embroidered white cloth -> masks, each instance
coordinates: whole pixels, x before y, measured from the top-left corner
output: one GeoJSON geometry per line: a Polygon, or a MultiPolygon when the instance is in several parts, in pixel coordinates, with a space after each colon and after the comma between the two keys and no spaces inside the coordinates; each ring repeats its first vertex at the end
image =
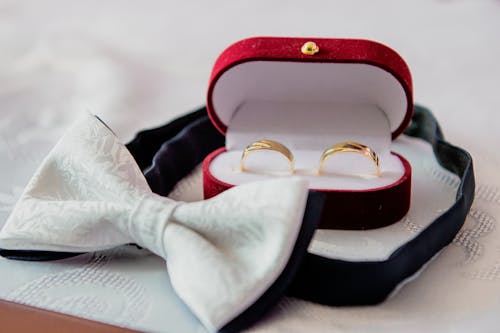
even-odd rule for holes
{"type": "Polygon", "coordinates": [[[307,198],[307,183],[299,179],[277,180],[254,183],[232,189],[210,200],[191,203],[178,202],[152,193],[138,166],[126,148],[107,127],[94,116],[86,114],[70,128],[46,158],[29,183],[0,233],[0,248],[9,249],[85,252],[108,249],[128,243],[136,243],[166,259],[173,288],[209,331],[216,331],[236,317],[258,299],[278,277],[287,264],[301,226],[307,198]]]}

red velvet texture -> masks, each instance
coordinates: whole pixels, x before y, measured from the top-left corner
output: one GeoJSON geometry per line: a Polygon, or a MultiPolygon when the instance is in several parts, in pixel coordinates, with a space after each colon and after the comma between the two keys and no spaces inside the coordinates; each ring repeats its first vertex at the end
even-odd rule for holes
{"type": "MultiPolygon", "coordinates": [[[[392,132],[393,139],[400,135],[409,125],[413,112],[412,80],[410,71],[406,63],[395,51],[384,45],[373,41],[353,39],[301,38],[279,37],[254,37],[239,41],[227,48],[216,61],[211,76],[207,96],[207,111],[212,122],[219,131],[225,135],[227,128],[220,120],[212,102],[212,94],[217,81],[226,71],[239,64],[251,61],[279,61],[302,62],[337,63],[361,63],[376,66],[392,74],[401,84],[405,92],[407,100],[407,108],[404,120],[397,129],[392,132]],[[308,41],[314,41],[319,45],[320,51],[314,55],[306,55],[301,52],[301,46],[308,41]]],[[[353,230],[372,229],[386,226],[401,220],[410,208],[411,182],[411,167],[407,160],[396,154],[401,160],[405,169],[405,173],[397,182],[385,187],[362,191],[320,190],[327,195],[320,226],[323,229],[344,229],[353,230]]],[[[215,151],[204,160],[203,167],[204,197],[210,198],[234,186],[223,182],[213,176],[210,171],[210,163],[219,154],[226,150],[222,148],[215,151]]]]}
{"type": "MultiPolygon", "coordinates": [[[[356,230],[373,229],[383,227],[394,223],[402,219],[406,214],[410,206],[411,186],[411,167],[408,161],[400,155],[393,153],[401,159],[405,169],[404,175],[396,182],[391,185],[367,191],[325,190],[321,190],[326,196],[325,204],[323,210],[319,227],[321,229],[333,229],[356,230]]],[[[203,178],[204,196],[206,200],[234,186],[221,181],[212,175],[210,171],[210,166],[213,160],[220,154],[227,150],[224,148],[220,148],[207,156],[203,163],[203,178]]]]}
{"type": "Polygon", "coordinates": [[[392,134],[393,139],[400,135],[408,126],[413,114],[413,97],[411,73],[407,65],[398,53],[386,46],[377,42],[367,40],[349,39],[307,38],[273,37],[254,37],[239,41],[227,48],[216,61],[211,76],[207,96],[207,109],[209,116],[216,127],[224,135],[227,129],[217,116],[217,111],[213,108],[212,93],[217,81],[224,72],[241,63],[252,61],[275,61],[341,63],[360,63],[373,65],[385,70],[393,75],[401,83],[407,98],[407,108],[404,120],[392,134]],[[319,44],[320,50],[316,55],[306,55],[301,52],[301,46],[308,41],[313,41],[319,44]]]}

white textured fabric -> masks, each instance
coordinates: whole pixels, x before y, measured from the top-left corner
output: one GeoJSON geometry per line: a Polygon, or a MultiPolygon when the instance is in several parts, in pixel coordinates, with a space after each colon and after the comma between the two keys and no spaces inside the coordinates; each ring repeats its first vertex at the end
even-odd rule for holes
{"type": "Polygon", "coordinates": [[[128,243],[137,243],[167,260],[171,282],[178,295],[192,310],[209,331],[217,330],[236,317],[262,295],[281,273],[288,261],[302,223],[307,195],[307,183],[301,179],[276,180],[251,184],[235,188],[210,200],[191,203],[183,203],[159,196],[151,192],[141,171],[128,151],[108,128],[94,116],[86,114],[70,128],[43,162],[28,185],[0,233],[0,248],[9,249],[85,252],[108,249],[128,243]]]}

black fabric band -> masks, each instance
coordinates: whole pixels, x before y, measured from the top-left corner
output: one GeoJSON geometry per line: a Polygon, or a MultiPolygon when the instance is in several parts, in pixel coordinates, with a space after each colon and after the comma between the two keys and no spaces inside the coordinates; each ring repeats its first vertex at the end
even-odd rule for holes
{"type": "Polygon", "coordinates": [[[308,253],[289,291],[290,295],[328,305],[354,305],[375,304],[383,301],[398,284],[418,271],[421,267],[444,247],[450,243],[462,226],[473,201],[475,186],[472,159],[468,152],[445,141],[439,126],[432,114],[426,108],[416,107],[414,116],[410,127],[405,134],[423,139],[431,144],[438,162],[445,168],[459,176],[461,180],[456,197],[456,202],[445,212],[434,221],[416,237],[399,248],[385,261],[352,262],[341,260],[334,260],[308,253]]]}
{"type": "MultiPolygon", "coordinates": [[[[445,246],[451,242],[463,224],[474,197],[474,179],[472,159],[468,152],[445,141],[441,129],[430,111],[420,106],[416,106],[411,125],[405,134],[425,140],[431,144],[438,162],[445,168],[460,177],[461,181],[458,189],[455,203],[416,237],[398,249],[385,261],[354,262],[331,259],[308,253],[305,258],[287,294],[327,305],[350,305],[373,304],[383,301],[398,284],[418,271],[422,266],[445,246]]],[[[141,160],[154,161],[145,174],[151,188],[162,188],[159,194],[166,195],[172,190],[176,182],[183,178],[186,173],[202,162],[203,158],[216,148],[224,145],[220,135],[211,125],[207,115],[199,114],[199,118],[186,127],[180,136],[162,145],[163,151],[176,151],[175,155],[158,153],[146,156],[144,151],[131,152],[135,156],[140,156],[141,160]],[[172,147],[183,141],[189,141],[197,153],[193,154],[172,147]],[[206,141],[214,143],[211,147],[207,147],[206,141]]],[[[166,127],[161,127],[153,131],[161,132],[170,130],[166,127]]]]}
{"type": "MultiPolygon", "coordinates": [[[[464,150],[446,142],[434,117],[427,109],[416,105],[412,122],[405,134],[423,139],[432,145],[436,158],[443,167],[459,176],[461,181],[456,196],[456,202],[445,212],[414,238],[399,248],[385,261],[352,262],[327,258],[307,253],[292,281],[287,294],[327,305],[348,305],[373,304],[383,301],[398,284],[418,271],[422,266],[445,246],[451,242],[463,224],[474,197],[474,176],[471,156],[464,150]]],[[[211,124],[203,107],[162,127],[140,132],[127,146],[143,171],[150,186],[157,194],[166,195],[174,188],[175,184],[192,171],[211,152],[224,144],[224,138],[211,124]]],[[[12,251],[0,249],[0,255],[13,259],[28,260],[53,260],[75,255],[70,253],[39,251],[12,251]]]]}
{"type": "MultiPolygon", "coordinates": [[[[176,119],[162,126],[153,129],[143,130],[137,133],[134,139],[126,145],[128,149],[131,153],[139,166],[143,171],[151,166],[154,157],[159,151],[167,142],[175,137],[184,137],[178,135],[188,126],[192,124],[197,128],[193,131],[198,131],[198,127],[196,121],[206,117],[206,109],[203,107],[176,119]]],[[[223,145],[224,139],[221,134],[218,141],[214,134],[212,140],[220,142],[221,139],[223,145]]]]}

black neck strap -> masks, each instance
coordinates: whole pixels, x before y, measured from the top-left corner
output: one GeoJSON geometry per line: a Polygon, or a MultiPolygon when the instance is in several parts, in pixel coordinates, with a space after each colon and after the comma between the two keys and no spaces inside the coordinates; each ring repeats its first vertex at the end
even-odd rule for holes
{"type": "Polygon", "coordinates": [[[451,242],[462,226],[473,201],[475,185],[472,160],[468,152],[445,141],[440,128],[433,115],[427,109],[417,106],[410,126],[405,134],[414,137],[421,138],[431,144],[437,161],[446,169],[460,177],[460,182],[454,204],[446,211],[423,230],[417,236],[394,251],[387,260],[381,261],[352,262],[348,261],[328,259],[320,256],[308,253],[299,270],[288,293],[293,296],[328,305],[360,305],[375,304],[384,300],[394,289],[397,285],[414,274],[427,262],[443,248],[451,242]]]}
{"type": "MultiPolygon", "coordinates": [[[[385,261],[354,262],[331,259],[307,253],[294,277],[287,294],[329,305],[374,304],[384,300],[398,284],[415,273],[429,260],[445,246],[451,242],[463,224],[474,198],[474,176],[471,156],[464,150],[445,141],[437,121],[427,109],[416,106],[412,122],[405,134],[426,140],[432,145],[436,158],[443,167],[460,177],[460,183],[454,204],[413,239],[399,248],[385,261]]],[[[151,189],[161,195],[167,195],[174,188],[175,184],[190,173],[212,151],[224,145],[224,137],[212,126],[204,107],[160,127],[140,132],[127,146],[129,150],[143,171],[151,189]]],[[[0,249],[0,255],[11,259],[28,260],[53,260],[78,255],[74,253],[39,251],[13,251],[0,249]]]]}

